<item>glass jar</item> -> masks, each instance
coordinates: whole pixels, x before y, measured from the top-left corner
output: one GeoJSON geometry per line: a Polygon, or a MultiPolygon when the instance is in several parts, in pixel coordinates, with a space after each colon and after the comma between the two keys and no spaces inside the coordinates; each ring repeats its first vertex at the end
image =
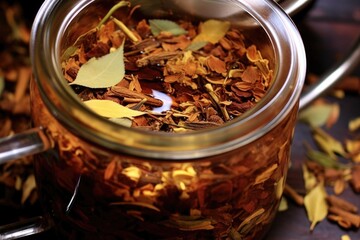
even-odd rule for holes
{"type": "Polygon", "coordinates": [[[277,211],[285,183],[289,162],[291,143],[298,109],[299,97],[305,76],[306,60],[301,38],[288,16],[273,3],[262,0],[182,1],[173,0],[161,1],[131,1],[133,5],[140,4],[146,7],[143,14],[146,18],[163,17],[172,18],[206,19],[215,18],[230,21],[242,28],[245,36],[260,49],[264,57],[270,60],[270,67],[274,72],[274,80],[265,97],[246,113],[216,128],[176,134],[144,131],[117,125],[97,115],[86,108],[65,81],[61,69],[61,55],[82,34],[94,27],[116,1],[108,0],[74,1],[58,0],[45,2],[35,20],[32,32],[31,52],[34,74],[31,90],[32,116],[35,126],[43,126],[50,137],[54,147],[49,151],[36,155],[34,163],[40,197],[61,239],[259,239],[264,236],[277,211]]]}

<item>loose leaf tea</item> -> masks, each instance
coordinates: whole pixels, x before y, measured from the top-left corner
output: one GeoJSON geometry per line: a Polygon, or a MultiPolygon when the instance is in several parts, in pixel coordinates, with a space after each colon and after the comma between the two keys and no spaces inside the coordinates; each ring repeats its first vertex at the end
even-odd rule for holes
{"type": "MultiPolygon", "coordinates": [[[[272,72],[269,68],[269,61],[263,58],[259,49],[253,44],[245,46],[245,39],[240,30],[228,22],[213,19],[202,22],[192,22],[181,20],[175,21],[164,19],[120,19],[110,16],[107,21],[102,21],[102,25],[95,29],[90,31],[73,45],[79,48],[67,59],[62,64],[66,79],[71,86],[81,86],[85,88],[73,88],[83,101],[96,99],[101,100],[110,100],[124,107],[134,109],[143,113],[133,117],[131,127],[156,131],[177,132],[184,132],[218,126],[239,116],[254,106],[265,94],[271,84],[272,72]]],[[[102,111],[102,115],[111,118],[121,118],[110,110],[106,114],[102,111]]],[[[99,111],[103,106],[94,111],[99,111]]]]}
{"type": "MultiPolygon", "coordinates": [[[[89,31],[72,45],[78,48],[62,61],[62,68],[65,78],[70,86],[88,108],[103,117],[120,125],[144,130],[177,134],[217,127],[242,115],[261,101],[271,86],[273,78],[272,66],[258,47],[245,37],[241,29],[229,22],[219,20],[191,21],[187,19],[146,19],[141,15],[142,5],[122,8],[111,15],[94,30],[89,31]],[[101,62],[104,58],[110,59],[111,63],[101,62]],[[124,68],[118,66],[124,62],[124,68]]],[[[225,239],[231,236],[235,239],[257,239],[270,223],[280,203],[285,179],[285,172],[290,154],[289,149],[296,108],[288,117],[255,144],[234,155],[217,156],[217,160],[207,159],[180,162],[136,160],[120,155],[107,155],[85,147],[70,135],[55,133],[59,128],[47,125],[59,143],[58,154],[63,161],[50,161],[39,168],[59,169],[58,162],[63,162],[67,177],[58,177],[64,192],[73,194],[74,187],[79,189],[78,197],[65,216],[58,217],[66,222],[69,217],[80,218],[73,220],[84,228],[90,228],[96,223],[97,233],[118,239],[225,239]],[[94,192],[91,200],[82,198],[87,195],[84,191],[94,192]],[[89,205],[96,210],[91,216],[87,215],[89,205]],[[104,226],[110,222],[118,225],[115,229],[104,226]],[[81,215],[86,215],[91,219],[83,223],[81,215]],[[281,136],[274,139],[274,135],[281,136]]],[[[58,190],[48,188],[50,197],[55,196],[58,190]]],[[[64,204],[61,199],[53,201],[60,205],[64,204]]]]}

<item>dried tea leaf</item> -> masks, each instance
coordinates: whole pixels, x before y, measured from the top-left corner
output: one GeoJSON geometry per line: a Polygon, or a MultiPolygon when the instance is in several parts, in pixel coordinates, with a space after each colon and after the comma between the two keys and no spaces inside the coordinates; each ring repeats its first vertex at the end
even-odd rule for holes
{"type": "MultiPolygon", "coordinates": [[[[349,130],[353,132],[359,129],[360,129],[360,117],[353,119],[350,121],[349,122],[348,126],[349,130]]],[[[1,94],[1,90],[0,92],[1,94]]]]}
{"type": "Polygon", "coordinates": [[[341,240],[351,240],[350,236],[348,235],[342,235],[341,238],[341,240]]]}
{"type": "Polygon", "coordinates": [[[309,192],[316,186],[317,182],[316,176],[311,172],[310,172],[305,164],[303,164],[302,167],[303,173],[303,177],[305,185],[305,189],[307,193],[309,192]]]}
{"type": "Polygon", "coordinates": [[[343,164],[342,164],[335,159],[326,154],[322,152],[311,149],[310,148],[307,152],[307,156],[309,159],[318,163],[324,167],[327,168],[331,168],[340,169],[347,168],[347,166],[343,164]]]}
{"type": "Polygon", "coordinates": [[[109,205],[114,206],[127,206],[140,207],[153,210],[157,212],[160,212],[160,209],[156,207],[151,204],[146,203],[142,202],[114,202],[109,205]]]}
{"type": "Polygon", "coordinates": [[[98,30],[95,28],[92,29],[79,36],[73,45],[67,48],[64,52],[61,57],[61,61],[63,61],[67,60],[71,56],[78,50],[78,47],[88,36],[89,35],[94,33],[98,30]]]}
{"type": "Polygon", "coordinates": [[[120,125],[127,127],[131,127],[132,125],[132,120],[131,120],[128,118],[110,118],[109,120],[120,125]]]}
{"type": "Polygon", "coordinates": [[[278,210],[280,212],[288,210],[288,203],[285,197],[282,197],[280,203],[278,210]]]}
{"type": "Polygon", "coordinates": [[[358,163],[360,163],[360,140],[351,140],[347,139],[346,141],[345,139],[345,145],[348,152],[353,162],[358,163]]]}
{"type": "Polygon", "coordinates": [[[210,230],[214,229],[214,226],[212,224],[211,220],[206,219],[196,220],[188,220],[188,221],[176,219],[170,219],[172,220],[167,220],[162,222],[162,224],[166,226],[171,227],[184,231],[191,231],[206,230],[210,230]]]}
{"type": "Polygon", "coordinates": [[[101,116],[108,118],[128,118],[132,119],[133,117],[140,116],[146,114],[145,112],[138,111],[130,109],[110,100],[100,100],[94,99],[92,100],[84,101],[83,103],[89,108],[96,113],[101,116]]]}
{"type": "Polygon", "coordinates": [[[310,230],[312,231],[317,223],[321,221],[327,216],[328,212],[328,207],[326,199],[327,196],[325,188],[323,183],[320,183],[307,194],[304,198],[304,203],[308,216],[308,218],[311,223],[310,230]]]}
{"type": "Polygon", "coordinates": [[[215,44],[221,40],[225,35],[228,31],[230,29],[231,23],[227,21],[222,21],[211,19],[210,19],[201,24],[200,29],[200,33],[193,39],[192,43],[199,42],[209,42],[213,44],[215,44]]]}
{"type": "Polygon", "coordinates": [[[2,94],[5,87],[5,81],[3,76],[0,76],[0,98],[2,94]]]}
{"type": "Polygon", "coordinates": [[[199,50],[208,44],[208,42],[204,41],[199,41],[197,42],[192,42],[186,49],[186,51],[195,51],[199,50]]]}
{"type": "Polygon", "coordinates": [[[21,203],[24,204],[25,202],[30,196],[33,191],[36,187],[35,177],[32,173],[31,175],[29,175],[25,182],[24,181],[22,195],[21,199],[21,203]]]}
{"type": "Polygon", "coordinates": [[[158,36],[160,33],[165,32],[171,33],[172,35],[177,36],[182,35],[187,33],[188,32],[176,23],[172,21],[168,20],[158,19],[153,19],[149,21],[151,31],[154,36],[158,36]]]}
{"type": "Polygon", "coordinates": [[[331,157],[335,159],[336,159],[336,153],[339,154],[344,157],[346,156],[346,153],[342,144],[342,143],[337,140],[320,128],[314,126],[313,131],[313,136],[315,141],[321,149],[331,157]]]}
{"type": "Polygon", "coordinates": [[[118,49],[102,57],[98,58],[93,58],[91,59],[80,67],[78,74],[74,82],[70,83],[87,87],[92,88],[107,88],[115,85],[123,79],[125,75],[124,52],[124,48],[123,43],[118,49]]]}
{"type": "Polygon", "coordinates": [[[278,164],[274,163],[276,164],[274,164],[268,168],[263,172],[257,176],[255,180],[254,185],[262,183],[269,179],[274,172],[278,167],[278,164]]]}
{"type": "Polygon", "coordinates": [[[332,113],[333,109],[333,105],[329,104],[315,104],[317,105],[312,105],[300,112],[299,115],[298,119],[301,121],[306,123],[314,127],[320,127],[324,125],[328,122],[328,120],[332,113]]]}

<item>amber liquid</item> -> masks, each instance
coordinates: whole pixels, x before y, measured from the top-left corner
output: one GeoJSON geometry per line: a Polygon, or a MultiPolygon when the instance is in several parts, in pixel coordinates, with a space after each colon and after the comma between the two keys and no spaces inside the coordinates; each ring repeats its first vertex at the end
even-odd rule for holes
{"type": "MultiPolygon", "coordinates": [[[[205,239],[260,239],[266,232],[276,214],[288,166],[293,125],[296,111],[269,133],[254,143],[236,151],[206,159],[192,161],[188,163],[180,164],[152,162],[145,159],[134,159],[120,155],[116,156],[122,167],[137,166],[143,174],[139,181],[135,183],[126,179],[119,169],[110,179],[104,179],[104,172],[114,155],[100,156],[95,148],[90,158],[84,154],[79,158],[80,145],[72,146],[60,139],[58,149],[36,156],[35,167],[40,197],[43,203],[45,212],[53,219],[59,239],[205,239]],[[196,177],[188,181],[185,189],[173,182],[168,182],[159,176],[165,172],[174,173],[180,168],[184,169],[185,164],[196,170],[196,177]],[[157,195],[152,197],[144,191],[135,198],[137,189],[148,189],[157,195]],[[167,185],[164,190],[158,191],[150,187],[159,184],[167,185]],[[197,217],[192,212],[195,208],[201,212],[201,217],[197,217]],[[203,224],[208,221],[211,228],[207,229],[203,224]]],[[[83,148],[93,149],[84,143],[83,148]]],[[[68,136],[64,131],[60,136],[68,136]]],[[[58,131],[63,128],[58,125],[58,131]]]]}

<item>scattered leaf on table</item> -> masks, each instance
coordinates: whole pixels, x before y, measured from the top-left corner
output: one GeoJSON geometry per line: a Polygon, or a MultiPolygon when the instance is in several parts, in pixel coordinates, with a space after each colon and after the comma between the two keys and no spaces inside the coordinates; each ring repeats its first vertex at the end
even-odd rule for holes
{"type": "Polygon", "coordinates": [[[316,105],[312,105],[305,109],[300,112],[298,118],[299,120],[308,124],[311,126],[316,127],[320,127],[325,125],[328,121],[332,114],[332,112],[335,109],[333,104],[314,104],[316,105]]]}
{"type": "Polygon", "coordinates": [[[288,203],[285,197],[282,197],[280,203],[278,210],[280,212],[288,210],[288,203]]]}
{"type": "Polygon", "coordinates": [[[348,235],[342,235],[341,238],[341,240],[351,240],[350,236],[348,235]]]}
{"type": "Polygon", "coordinates": [[[123,43],[118,49],[102,57],[98,58],[93,58],[91,59],[80,67],[78,74],[74,82],[70,83],[87,87],[92,88],[105,88],[113,86],[120,82],[123,78],[125,74],[124,57],[123,43]]]}
{"type": "Polygon", "coordinates": [[[145,112],[138,111],[130,109],[110,100],[100,100],[95,99],[91,100],[85,101],[83,103],[93,111],[99,115],[108,118],[130,118],[130,119],[134,117],[139,116],[146,114],[145,112]]]}
{"type": "Polygon", "coordinates": [[[193,39],[193,43],[198,42],[209,42],[213,44],[215,44],[221,40],[225,35],[228,31],[230,29],[231,23],[227,21],[222,21],[211,19],[210,19],[201,24],[200,29],[200,33],[193,39]]]}
{"type": "Polygon", "coordinates": [[[316,186],[317,182],[316,176],[311,172],[310,172],[305,164],[302,165],[303,175],[304,183],[305,185],[305,189],[307,193],[309,192],[316,186]]]}
{"type": "Polygon", "coordinates": [[[0,76],[0,96],[1,96],[3,91],[5,87],[5,81],[3,76],[0,76]]]}
{"type": "Polygon", "coordinates": [[[317,163],[326,168],[330,168],[341,169],[348,167],[335,159],[322,152],[316,150],[310,149],[309,149],[306,154],[309,159],[317,163]]]}
{"type": "Polygon", "coordinates": [[[349,130],[353,132],[359,129],[360,129],[360,117],[353,119],[350,121],[349,122],[348,126],[349,130]]]}
{"type": "Polygon", "coordinates": [[[36,187],[36,185],[35,178],[33,174],[32,174],[28,176],[28,177],[25,181],[23,185],[22,197],[21,198],[21,203],[24,204],[25,202],[29,197],[32,192],[36,187]]]}
{"type": "Polygon", "coordinates": [[[181,27],[181,26],[174,22],[169,20],[157,19],[156,19],[149,20],[149,22],[151,31],[154,36],[158,36],[160,33],[165,32],[171,33],[172,35],[177,36],[182,35],[187,33],[187,31],[181,27]]]}
{"type": "Polygon", "coordinates": [[[313,130],[313,137],[315,141],[321,149],[323,151],[331,157],[335,159],[336,159],[336,153],[342,155],[340,156],[346,157],[346,153],[342,144],[342,143],[337,140],[320,128],[316,127],[315,127],[311,130],[313,130]]]}
{"type": "Polygon", "coordinates": [[[347,139],[346,141],[345,139],[345,145],[348,152],[352,161],[356,163],[360,163],[360,140],[351,140],[347,139]]]}
{"type": "Polygon", "coordinates": [[[319,183],[316,187],[311,190],[304,198],[304,204],[307,212],[308,218],[311,223],[310,230],[312,231],[315,227],[316,224],[321,221],[327,216],[328,212],[328,207],[326,199],[327,194],[323,183],[319,183]]]}

